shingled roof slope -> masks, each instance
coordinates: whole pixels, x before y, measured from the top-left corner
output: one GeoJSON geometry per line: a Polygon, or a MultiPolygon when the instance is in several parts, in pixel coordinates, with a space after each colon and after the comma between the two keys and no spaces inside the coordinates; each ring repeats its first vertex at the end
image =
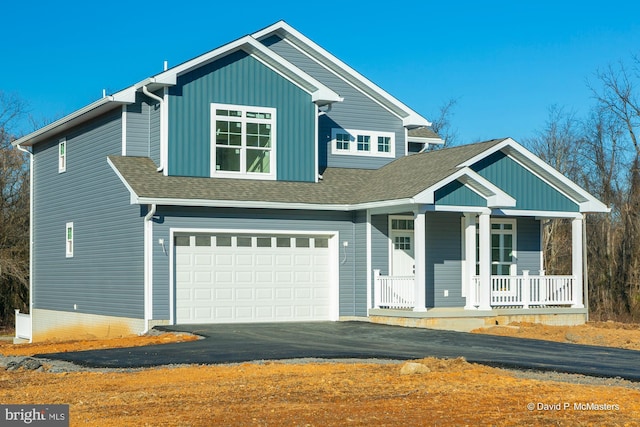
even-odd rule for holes
{"type": "Polygon", "coordinates": [[[485,151],[504,140],[493,140],[487,142],[438,150],[402,157],[376,170],[337,168],[328,168],[324,171],[322,180],[316,183],[302,182],[196,177],[165,176],[157,172],[155,163],[149,157],[109,156],[109,160],[127,185],[138,198],[157,200],[160,204],[162,199],[189,200],[263,202],[328,205],[346,205],[411,198],[455,172],[459,164],[485,151]]]}

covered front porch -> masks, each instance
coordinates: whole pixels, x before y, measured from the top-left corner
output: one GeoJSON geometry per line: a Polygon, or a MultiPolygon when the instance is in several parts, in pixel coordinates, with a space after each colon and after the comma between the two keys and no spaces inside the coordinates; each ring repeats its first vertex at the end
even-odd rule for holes
{"type": "Polygon", "coordinates": [[[394,214],[386,216],[389,249],[388,268],[373,268],[370,314],[388,310],[398,313],[424,313],[445,308],[477,315],[491,315],[494,310],[507,310],[511,313],[531,314],[535,310],[584,313],[583,269],[584,264],[583,215],[579,213],[535,213],[517,212],[518,216],[512,216],[501,210],[481,209],[463,212],[449,212],[425,209],[411,214],[394,214]],[[550,275],[545,273],[542,245],[543,220],[551,218],[570,218],[572,225],[572,258],[570,275],[550,275]]]}

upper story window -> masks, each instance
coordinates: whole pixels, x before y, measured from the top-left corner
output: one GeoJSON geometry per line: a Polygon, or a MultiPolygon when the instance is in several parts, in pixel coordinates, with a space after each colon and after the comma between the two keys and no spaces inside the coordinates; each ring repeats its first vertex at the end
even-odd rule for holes
{"type": "Polygon", "coordinates": [[[276,174],[275,161],[276,137],[276,110],[272,108],[219,104],[212,104],[211,109],[212,125],[211,148],[211,177],[217,176],[241,178],[260,178],[275,179],[276,174]]]}
{"type": "Polygon", "coordinates": [[[66,250],[65,250],[67,259],[68,258],[72,258],[74,254],[74,245],[73,226],[73,222],[70,222],[66,223],[66,250]]]}
{"type": "Polygon", "coordinates": [[[332,131],[331,150],[332,154],[345,155],[357,155],[387,157],[394,157],[395,149],[395,134],[390,132],[369,131],[361,130],[350,130],[335,128],[332,131]]]}
{"type": "Polygon", "coordinates": [[[62,139],[59,141],[58,148],[58,172],[61,173],[66,171],[66,139],[62,139]]]}

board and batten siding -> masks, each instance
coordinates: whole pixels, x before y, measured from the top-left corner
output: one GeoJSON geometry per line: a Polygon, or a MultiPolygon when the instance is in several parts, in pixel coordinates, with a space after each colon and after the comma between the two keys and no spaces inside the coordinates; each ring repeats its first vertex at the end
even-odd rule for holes
{"type": "Polygon", "coordinates": [[[578,212],[579,206],[548,184],[505,154],[499,151],[472,165],[472,169],[514,198],[516,202],[514,209],[523,210],[578,212]]]}
{"type": "Polygon", "coordinates": [[[211,133],[211,103],[217,103],[276,108],[276,140],[277,180],[314,182],[316,178],[315,125],[317,109],[309,94],[254,58],[241,51],[231,54],[179,77],[177,85],[169,90],[169,109],[168,174],[176,176],[210,177],[211,133]]]}
{"type": "Polygon", "coordinates": [[[350,212],[323,212],[288,210],[213,208],[159,207],[156,216],[160,218],[154,222],[154,242],[164,238],[165,245],[164,252],[161,245],[154,245],[153,290],[154,319],[168,319],[176,301],[170,301],[169,245],[171,228],[212,230],[217,229],[241,230],[298,231],[313,233],[338,232],[339,304],[339,316],[365,315],[366,311],[366,281],[357,281],[355,277],[366,277],[366,271],[360,271],[361,265],[360,255],[356,255],[356,248],[359,248],[362,237],[354,238],[355,230],[364,232],[365,227],[354,225],[354,214],[350,212]],[[350,242],[347,247],[342,246],[344,241],[350,242]]]}
{"type": "Polygon", "coordinates": [[[405,131],[401,119],[317,62],[277,36],[272,36],[261,41],[267,46],[278,54],[330,88],[345,99],[341,102],[334,103],[330,110],[320,116],[319,121],[319,158],[321,171],[324,167],[334,167],[376,169],[390,162],[395,159],[371,156],[349,155],[332,155],[330,145],[333,128],[388,132],[395,132],[395,158],[405,156],[405,131]]]}
{"type": "Polygon", "coordinates": [[[160,106],[156,101],[146,97],[142,94],[136,93],[136,103],[126,106],[126,154],[130,156],[137,156],[150,157],[158,166],[160,162],[160,106]]]}
{"type": "Polygon", "coordinates": [[[454,181],[435,191],[435,205],[440,206],[446,205],[459,206],[476,206],[487,207],[487,200],[463,184],[459,181],[455,180],[454,181]]]}
{"type": "Polygon", "coordinates": [[[133,318],[143,318],[143,225],[139,206],[130,205],[128,191],[107,163],[107,155],[121,155],[121,109],[116,109],[54,139],[34,146],[34,163],[33,284],[33,308],[133,318]],[[58,174],[58,142],[61,137],[66,137],[66,171],[58,174]],[[66,258],[65,228],[67,222],[73,222],[73,258],[66,258]]]}

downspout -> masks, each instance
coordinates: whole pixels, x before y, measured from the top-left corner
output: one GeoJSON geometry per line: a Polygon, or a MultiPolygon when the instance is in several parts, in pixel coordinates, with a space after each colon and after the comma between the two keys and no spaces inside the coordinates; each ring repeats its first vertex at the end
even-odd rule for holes
{"type": "Polygon", "coordinates": [[[32,287],[33,279],[33,238],[34,216],[33,217],[34,210],[33,195],[34,191],[33,168],[33,153],[18,144],[15,148],[29,155],[30,165],[30,176],[29,180],[30,198],[30,210],[29,233],[29,298],[30,336],[29,343],[33,343],[33,285],[32,287]]]}
{"type": "MultiPolygon", "coordinates": [[[[147,86],[142,86],[142,90],[145,95],[150,98],[157,101],[160,105],[162,110],[164,102],[164,99],[154,94],[148,90],[147,86]]],[[[164,150],[162,146],[160,147],[160,164],[158,168],[157,167],[157,172],[162,172],[164,169],[164,163],[163,154],[164,150]]],[[[162,135],[160,136],[161,140],[160,144],[162,145],[162,135]]]]}
{"type": "Polygon", "coordinates": [[[153,224],[152,219],[156,212],[157,204],[151,204],[148,212],[144,218],[144,314],[145,328],[142,334],[146,334],[150,328],[150,321],[152,320],[153,306],[152,293],[153,257],[153,224]]]}

